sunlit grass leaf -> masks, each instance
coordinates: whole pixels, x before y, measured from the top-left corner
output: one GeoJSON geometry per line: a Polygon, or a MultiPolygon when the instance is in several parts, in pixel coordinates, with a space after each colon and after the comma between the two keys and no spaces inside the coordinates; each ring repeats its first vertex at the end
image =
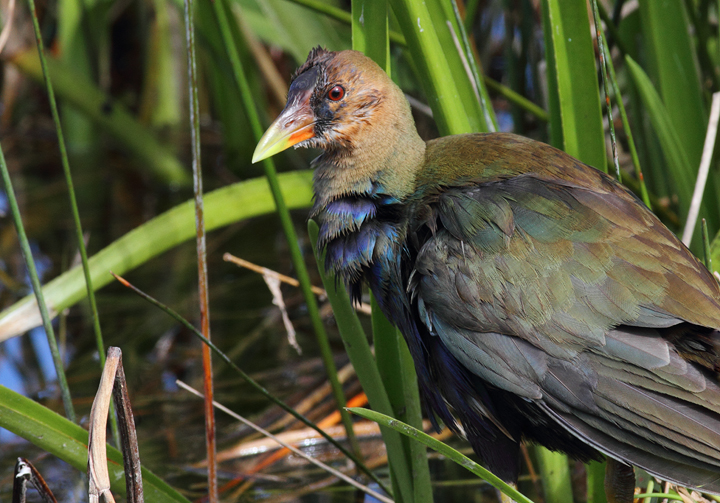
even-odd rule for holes
{"type": "Polygon", "coordinates": [[[454,45],[443,45],[442,41],[447,41],[450,34],[444,14],[437,17],[435,5],[439,2],[429,2],[431,5],[413,0],[391,0],[390,4],[396,16],[409,48],[418,78],[421,82],[441,135],[459,134],[487,130],[478,103],[467,76],[461,76],[465,71],[454,45]]]}
{"type": "MultiPolygon", "coordinates": [[[[88,432],[84,429],[36,402],[0,385],[0,426],[24,438],[40,448],[66,462],[83,472],[87,469],[87,454],[88,432]]],[[[189,503],[189,501],[143,466],[143,486],[146,501],[156,503],[189,503]]],[[[126,491],[122,455],[117,449],[108,446],[108,466],[112,490],[124,495],[126,491]]]]}
{"type": "Polygon", "coordinates": [[[699,70],[683,0],[663,0],[661,1],[643,1],[639,2],[643,33],[648,62],[645,66],[657,85],[662,102],[692,165],[699,166],[708,116],[699,81],[699,70]]]}
{"type": "MultiPolygon", "coordinates": [[[[93,285],[96,290],[113,280],[110,270],[118,274],[124,274],[154,257],[195,236],[195,222],[193,202],[189,200],[145,223],[114,242],[89,259],[89,264],[93,285]]],[[[266,181],[262,179],[255,179],[228,186],[206,194],[204,198],[206,227],[208,231],[236,222],[275,211],[275,206],[266,181]]],[[[46,284],[43,288],[48,308],[56,314],[87,296],[82,270],[78,265],[46,284]]],[[[0,313],[0,341],[20,334],[40,324],[39,314],[33,296],[27,296],[0,313]]],[[[307,207],[312,203],[311,173],[306,171],[281,174],[278,178],[288,207],[292,209],[307,207]]]]}
{"type": "Polygon", "coordinates": [[[544,41],[546,50],[545,55],[547,83],[547,97],[549,112],[549,143],[555,147],[560,149],[564,146],[562,119],[557,81],[557,66],[555,60],[555,53],[552,34],[552,27],[550,19],[548,2],[541,2],[543,29],[544,41]]]}
{"type": "Polygon", "coordinates": [[[686,216],[694,187],[696,169],[691,163],[688,154],[673,122],[658,94],[644,71],[630,56],[626,56],[626,63],[632,78],[639,91],[641,97],[650,117],[653,126],[660,140],[661,147],[668,162],[671,176],[679,199],[682,219],[686,216]]]}
{"type": "MultiPolygon", "coordinates": [[[[562,149],[582,161],[603,171],[607,171],[604,134],[595,60],[587,10],[585,2],[554,0],[547,0],[549,27],[552,40],[553,58],[556,66],[557,88],[562,126],[562,149]]],[[[553,117],[558,112],[550,112],[553,117]]]]}
{"type": "Polygon", "coordinates": [[[531,503],[533,502],[486,469],[446,444],[415,428],[393,418],[378,412],[361,408],[349,408],[350,411],[362,417],[376,422],[380,425],[391,428],[427,446],[450,459],[479,477],[512,498],[518,503],[531,503]]]}

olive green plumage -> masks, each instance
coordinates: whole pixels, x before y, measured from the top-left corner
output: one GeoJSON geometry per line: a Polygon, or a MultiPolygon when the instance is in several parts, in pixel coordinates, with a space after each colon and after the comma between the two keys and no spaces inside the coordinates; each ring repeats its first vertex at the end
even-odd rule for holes
{"type": "Polygon", "coordinates": [[[720,389],[717,383],[717,328],[720,317],[720,292],[713,276],[637,198],[605,175],[548,146],[507,134],[455,136],[429,143],[425,165],[417,178],[425,188],[416,205],[427,205],[425,225],[438,227],[418,252],[410,295],[416,297],[422,322],[468,370],[498,388],[538,404],[550,417],[601,451],[683,484],[718,491],[720,472],[720,389]],[[428,191],[438,193],[429,200],[428,191]]]}
{"type": "Polygon", "coordinates": [[[720,492],[720,389],[718,385],[720,292],[713,276],[635,196],[604,174],[547,145],[511,134],[456,135],[423,143],[414,128],[407,103],[391,80],[372,61],[353,51],[336,53],[315,49],[295,76],[285,111],[266,134],[256,152],[256,160],[294,144],[319,147],[325,152],[314,162],[316,202],[312,214],[320,222],[320,246],[326,250],[326,267],[344,280],[357,298],[363,281],[369,285],[385,314],[402,330],[415,361],[420,387],[431,413],[459,432],[458,422],[480,457],[506,481],[517,478],[519,441],[532,440],[587,461],[605,454],[623,463],[639,466],[662,478],[711,492],[720,492]]]}

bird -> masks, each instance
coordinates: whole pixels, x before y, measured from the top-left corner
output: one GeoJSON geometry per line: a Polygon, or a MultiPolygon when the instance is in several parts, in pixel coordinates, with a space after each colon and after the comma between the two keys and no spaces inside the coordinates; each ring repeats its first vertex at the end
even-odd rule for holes
{"type": "Polygon", "coordinates": [[[608,459],[605,484],[609,502],[630,503],[635,485],[632,465],[664,480],[708,493],[720,493],[720,333],[720,289],[714,276],[634,194],[606,174],[549,145],[510,133],[459,134],[425,141],[419,136],[405,94],[376,63],[361,53],[349,50],[337,52],[315,47],[291,79],[286,106],[260,140],[252,158],[255,163],[292,146],[322,149],[313,163],[314,202],[309,216],[319,224],[318,248],[325,251],[325,269],[345,284],[353,299],[359,299],[366,283],[386,317],[402,331],[416,367],[419,389],[431,418],[464,435],[485,465],[505,482],[517,482],[521,442],[533,442],[583,461],[608,459]]]}

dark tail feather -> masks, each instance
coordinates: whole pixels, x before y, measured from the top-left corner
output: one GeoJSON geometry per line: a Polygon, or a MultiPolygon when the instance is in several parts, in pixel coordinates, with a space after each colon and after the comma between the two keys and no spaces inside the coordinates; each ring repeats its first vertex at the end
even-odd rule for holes
{"type": "Polygon", "coordinates": [[[649,441],[616,426],[611,422],[597,417],[579,413],[575,415],[559,413],[542,403],[541,408],[569,432],[594,447],[601,452],[610,457],[641,468],[661,479],[704,492],[720,494],[720,466],[704,462],[649,441]]]}

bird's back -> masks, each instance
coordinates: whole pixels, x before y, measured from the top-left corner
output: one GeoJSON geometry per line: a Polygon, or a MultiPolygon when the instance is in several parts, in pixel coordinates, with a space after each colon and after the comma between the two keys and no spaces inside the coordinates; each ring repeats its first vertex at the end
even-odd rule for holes
{"type": "MultiPolygon", "coordinates": [[[[406,274],[411,324],[404,329],[417,360],[424,359],[436,381],[457,373],[468,392],[447,391],[454,413],[471,422],[467,403],[482,403],[482,412],[504,435],[526,437],[585,458],[589,455],[581,448],[574,453],[566,436],[578,437],[604,453],[671,480],[717,493],[720,489],[720,388],[717,383],[720,289],[711,274],[664,225],[627,190],[602,173],[549,146],[511,134],[457,135],[428,143],[425,167],[418,173],[412,205],[416,219],[409,224],[406,242],[413,264],[406,274]],[[513,428],[512,416],[519,413],[529,419],[513,428]],[[444,355],[439,359],[427,351],[430,346],[444,355]]],[[[443,388],[464,388],[456,382],[443,388]]]]}

